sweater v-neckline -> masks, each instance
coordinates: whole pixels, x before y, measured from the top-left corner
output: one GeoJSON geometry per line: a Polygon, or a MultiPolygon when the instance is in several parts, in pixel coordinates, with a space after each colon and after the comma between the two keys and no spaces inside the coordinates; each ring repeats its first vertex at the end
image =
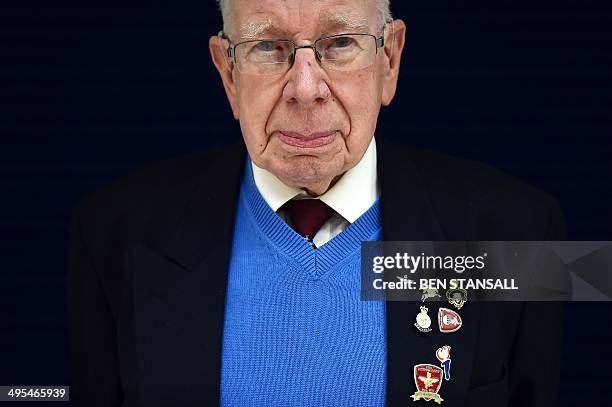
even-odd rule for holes
{"type": "Polygon", "coordinates": [[[241,199],[245,199],[246,206],[251,213],[254,222],[265,237],[283,253],[295,261],[313,278],[321,278],[327,271],[359,249],[362,241],[374,239],[379,235],[381,224],[380,198],[354,222],[340,233],[319,248],[313,248],[310,242],[300,235],[283,220],[277,213],[272,210],[256,187],[251,170],[247,164],[245,171],[242,187],[241,199]]]}

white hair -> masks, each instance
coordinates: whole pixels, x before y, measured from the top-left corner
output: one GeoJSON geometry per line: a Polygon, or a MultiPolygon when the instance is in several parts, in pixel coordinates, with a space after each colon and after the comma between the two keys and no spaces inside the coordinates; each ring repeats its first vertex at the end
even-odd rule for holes
{"type": "MultiPolygon", "coordinates": [[[[392,17],[390,9],[390,0],[372,0],[376,2],[376,6],[378,13],[380,17],[380,24],[382,25],[386,22],[391,21],[392,17]]],[[[229,0],[217,0],[223,19],[223,27],[225,32],[227,33],[229,29],[229,13],[228,4],[229,0]]]]}

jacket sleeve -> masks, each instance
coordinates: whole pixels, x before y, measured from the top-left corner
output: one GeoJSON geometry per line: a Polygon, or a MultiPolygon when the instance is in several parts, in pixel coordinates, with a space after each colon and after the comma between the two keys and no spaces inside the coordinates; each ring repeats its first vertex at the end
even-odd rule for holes
{"type": "Polygon", "coordinates": [[[116,331],[116,326],[98,274],[83,238],[84,234],[81,222],[80,210],[77,208],[74,212],[70,228],[69,253],[69,269],[67,281],[67,299],[71,348],[73,387],[73,399],[76,399],[78,406],[95,407],[113,407],[122,405],[122,392],[118,365],[116,331]]]}
{"type": "MultiPolygon", "coordinates": [[[[559,382],[563,332],[562,327],[562,303],[554,301],[548,302],[524,302],[521,313],[518,334],[512,350],[509,365],[510,406],[523,407],[539,407],[556,406],[559,382]]],[[[544,240],[565,240],[567,236],[565,225],[559,206],[555,202],[551,208],[547,230],[544,240]]]]}

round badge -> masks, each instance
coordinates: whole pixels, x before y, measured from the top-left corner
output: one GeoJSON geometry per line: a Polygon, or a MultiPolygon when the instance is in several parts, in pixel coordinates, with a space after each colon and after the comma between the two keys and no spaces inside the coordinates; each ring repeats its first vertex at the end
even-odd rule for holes
{"type": "Polygon", "coordinates": [[[429,332],[432,330],[431,327],[431,319],[427,313],[428,312],[428,308],[423,306],[420,307],[421,311],[419,314],[417,314],[415,326],[420,332],[429,332]]]}

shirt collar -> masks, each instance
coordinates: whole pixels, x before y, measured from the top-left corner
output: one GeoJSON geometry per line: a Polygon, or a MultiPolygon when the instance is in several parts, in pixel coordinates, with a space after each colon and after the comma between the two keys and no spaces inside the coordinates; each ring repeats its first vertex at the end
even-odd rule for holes
{"type": "MultiPolygon", "coordinates": [[[[377,166],[376,143],[373,137],[364,155],[357,165],[349,170],[337,181],[335,185],[318,198],[333,209],[344,218],[351,223],[356,220],[373,205],[380,195],[380,190],[377,178],[377,166]]],[[[300,189],[287,186],[274,175],[268,171],[257,166],[251,161],[255,184],[264,199],[275,212],[288,201],[299,196],[307,196],[306,192],[300,189]]]]}

